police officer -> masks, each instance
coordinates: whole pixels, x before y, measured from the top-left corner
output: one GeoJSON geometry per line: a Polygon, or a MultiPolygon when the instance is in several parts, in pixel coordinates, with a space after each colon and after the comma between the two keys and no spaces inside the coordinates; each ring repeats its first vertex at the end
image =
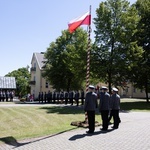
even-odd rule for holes
{"type": "Polygon", "coordinates": [[[49,90],[47,95],[48,103],[51,103],[52,99],[52,94],[50,90],[49,90]]]}
{"type": "Polygon", "coordinates": [[[74,98],[78,107],[79,104],[79,93],[78,89],[75,93],[75,97],[74,98]]]}
{"type": "Polygon", "coordinates": [[[118,90],[117,88],[113,88],[112,90],[111,103],[111,111],[114,122],[114,126],[111,128],[116,129],[118,129],[119,125],[120,121],[121,123],[119,115],[120,105],[120,96],[117,94],[118,90]]]}
{"type": "Polygon", "coordinates": [[[39,91],[38,98],[40,104],[41,98],[41,93],[39,91]]]}
{"type": "Polygon", "coordinates": [[[47,98],[47,93],[45,91],[44,96],[44,100],[46,104],[47,98]]]}
{"type": "Polygon", "coordinates": [[[67,106],[68,100],[69,95],[67,91],[66,91],[64,96],[65,100],[65,103],[67,106]]]}
{"type": "Polygon", "coordinates": [[[62,105],[64,98],[64,92],[62,91],[60,93],[60,97],[61,103],[62,105]]]}
{"type": "Polygon", "coordinates": [[[82,88],[81,93],[81,105],[84,105],[84,90],[82,88]]]}
{"type": "Polygon", "coordinates": [[[43,104],[44,96],[43,92],[42,91],[41,94],[41,100],[43,104]]]}
{"type": "Polygon", "coordinates": [[[108,88],[104,86],[103,85],[101,89],[102,91],[100,93],[100,100],[99,107],[99,111],[101,114],[102,122],[102,126],[101,130],[102,130],[106,131],[108,128],[108,118],[110,106],[110,97],[109,93],[107,93],[108,88]]]}
{"type": "Polygon", "coordinates": [[[56,92],[54,91],[52,96],[53,102],[54,103],[55,103],[56,97],[56,92]]]}
{"type": "Polygon", "coordinates": [[[72,106],[73,104],[73,99],[74,95],[73,91],[70,91],[69,94],[69,99],[72,106]]]}
{"type": "Polygon", "coordinates": [[[89,85],[88,92],[86,94],[84,107],[84,111],[87,112],[88,117],[89,131],[86,132],[88,133],[93,133],[95,129],[95,113],[97,106],[97,94],[94,92],[95,88],[93,85],[89,85]]]}

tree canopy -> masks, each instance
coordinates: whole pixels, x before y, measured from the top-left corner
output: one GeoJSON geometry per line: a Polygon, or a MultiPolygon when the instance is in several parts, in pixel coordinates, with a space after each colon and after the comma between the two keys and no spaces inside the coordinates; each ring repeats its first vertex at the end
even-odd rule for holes
{"type": "Polygon", "coordinates": [[[16,91],[16,95],[22,96],[30,92],[29,79],[30,81],[30,74],[28,70],[28,66],[27,68],[23,67],[24,68],[20,68],[17,70],[15,70],[11,72],[4,76],[13,77],[15,77],[16,81],[16,87],[17,87],[16,91]]]}
{"type": "Polygon", "coordinates": [[[138,46],[142,47],[143,52],[142,57],[137,63],[137,65],[132,66],[131,71],[130,69],[131,76],[130,80],[134,83],[134,86],[140,88],[140,89],[144,89],[146,93],[146,98],[148,102],[148,92],[150,92],[150,55],[150,1],[148,0],[138,0],[135,5],[136,8],[138,12],[140,19],[138,23],[137,29],[137,33],[136,33],[135,37],[137,41],[138,46]]]}
{"type": "Polygon", "coordinates": [[[97,8],[96,13],[97,17],[95,18],[94,19],[94,23],[96,28],[95,33],[95,41],[94,45],[92,69],[97,76],[98,77],[104,81],[109,84],[109,91],[111,91],[111,86],[122,86],[122,83],[126,82],[128,78],[127,73],[131,66],[136,65],[135,62],[137,62],[142,56],[143,50],[137,45],[137,41],[134,37],[137,31],[137,27],[139,19],[139,17],[137,11],[134,7],[130,7],[129,2],[125,0],[107,0],[107,1],[100,3],[99,8],[97,8]]]}
{"type": "Polygon", "coordinates": [[[62,31],[62,35],[61,36],[57,38],[55,42],[50,43],[50,45],[47,49],[45,56],[46,59],[43,76],[50,82],[54,89],[59,90],[66,90],[68,91],[74,89],[74,90],[82,88],[83,84],[85,80],[86,72],[86,59],[87,41],[88,37],[87,32],[82,29],[83,28],[79,28],[72,34],[71,34],[66,30],[62,31]]]}

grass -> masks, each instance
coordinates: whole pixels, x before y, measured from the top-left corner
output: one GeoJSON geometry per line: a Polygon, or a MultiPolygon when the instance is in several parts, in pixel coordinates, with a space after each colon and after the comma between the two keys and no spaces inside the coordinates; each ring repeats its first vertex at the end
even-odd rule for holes
{"type": "MultiPolygon", "coordinates": [[[[85,115],[84,117],[84,112],[82,107],[70,106],[63,107],[53,106],[48,106],[41,105],[43,106],[36,106],[6,107],[0,107],[0,143],[8,141],[10,141],[13,139],[19,140],[24,139],[43,136],[50,135],[71,130],[78,128],[79,127],[74,126],[70,126],[71,122],[78,121],[84,121],[85,115]]],[[[121,99],[121,108],[122,110],[133,111],[150,111],[150,103],[146,103],[146,100],[128,99],[121,99]]],[[[100,113],[96,113],[96,121],[100,122],[101,124],[101,118],[99,114],[100,113]]],[[[1,102],[0,105],[5,103],[1,102]]],[[[11,103],[6,103],[9,104],[11,103]]],[[[24,105],[26,104],[21,104],[24,105]]]]}
{"type": "Polygon", "coordinates": [[[0,141],[7,140],[11,140],[10,136],[11,137],[14,137],[12,138],[18,140],[36,137],[40,137],[42,136],[54,134],[71,130],[78,128],[78,127],[69,125],[74,121],[84,121],[84,113],[83,108],[77,108],[76,106],[70,107],[62,107],[42,106],[23,106],[19,107],[1,107],[0,110],[0,137],[0,141]]]}
{"type": "Polygon", "coordinates": [[[126,99],[121,99],[121,107],[120,105],[121,109],[121,110],[134,111],[150,111],[150,102],[148,103],[147,104],[146,100],[142,99],[128,99],[124,98],[126,99]]]}

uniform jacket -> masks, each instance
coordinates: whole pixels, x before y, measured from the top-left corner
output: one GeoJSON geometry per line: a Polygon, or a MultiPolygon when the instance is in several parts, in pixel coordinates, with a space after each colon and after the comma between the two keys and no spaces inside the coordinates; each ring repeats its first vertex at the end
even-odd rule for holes
{"type": "Polygon", "coordinates": [[[111,97],[111,109],[114,110],[119,110],[120,108],[120,96],[117,94],[113,94],[111,97]]]}
{"type": "Polygon", "coordinates": [[[105,110],[109,110],[110,108],[110,95],[106,92],[101,92],[100,95],[100,100],[99,107],[99,111],[105,110]]]}
{"type": "Polygon", "coordinates": [[[85,99],[84,110],[85,111],[95,111],[97,107],[97,94],[93,92],[88,92],[86,95],[85,99]]]}

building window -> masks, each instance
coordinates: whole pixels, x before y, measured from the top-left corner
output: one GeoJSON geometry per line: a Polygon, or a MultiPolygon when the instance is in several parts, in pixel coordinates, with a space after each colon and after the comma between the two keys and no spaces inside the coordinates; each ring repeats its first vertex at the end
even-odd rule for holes
{"type": "Polygon", "coordinates": [[[133,92],[136,93],[136,88],[135,89],[134,87],[133,92]]]}
{"type": "Polygon", "coordinates": [[[36,81],[36,78],[35,75],[33,80],[36,81]]]}
{"type": "Polygon", "coordinates": [[[48,88],[48,82],[46,82],[45,87],[48,88]]]}
{"type": "Polygon", "coordinates": [[[34,68],[36,68],[36,63],[34,63],[34,68]]]}

